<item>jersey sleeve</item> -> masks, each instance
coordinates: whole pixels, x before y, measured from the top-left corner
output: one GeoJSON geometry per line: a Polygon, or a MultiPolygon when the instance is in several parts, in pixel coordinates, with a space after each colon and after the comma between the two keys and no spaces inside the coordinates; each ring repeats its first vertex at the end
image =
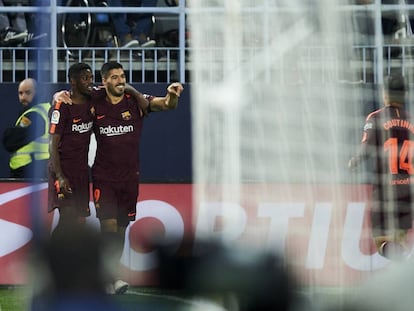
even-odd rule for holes
{"type": "Polygon", "coordinates": [[[144,97],[148,102],[149,103],[147,109],[145,113],[147,114],[152,112],[151,107],[151,102],[155,97],[155,96],[147,94],[143,94],[144,97]]]}
{"type": "Polygon", "coordinates": [[[50,115],[50,121],[49,134],[62,134],[64,130],[65,122],[65,104],[63,104],[59,102],[54,105],[51,110],[50,115]]]}
{"type": "Polygon", "coordinates": [[[362,143],[365,144],[373,144],[375,140],[375,130],[376,126],[375,123],[375,119],[370,116],[368,116],[365,123],[363,130],[362,143]]]}

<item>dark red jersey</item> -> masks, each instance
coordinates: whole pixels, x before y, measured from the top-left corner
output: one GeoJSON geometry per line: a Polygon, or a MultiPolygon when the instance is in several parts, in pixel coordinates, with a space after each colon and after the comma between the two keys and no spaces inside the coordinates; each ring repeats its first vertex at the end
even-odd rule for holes
{"type": "Polygon", "coordinates": [[[362,142],[365,146],[366,155],[373,157],[374,162],[374,176],[373,180],[374,190],[374,199],[380,202],[400,202],[411,203],[411,192],[414,170],[413,162],[414,148],[414,124],[405,110],[394,107],[385,107],[368,115],[364,128],[364,132],[362,142]]]}
{"type": "Polygon", "coordinates": [[[94,164],[92,170],[93,179],[99,181],[111,181],[120,182],[131,181],[138,182],[139,172],[139,146],[144,115],[140,110],[136,100],[128,95],[125,95],[122,101],[116,104],[109,103],[105,98],[97,98],[93,100],[95,111],[94,131],[97,143],[97,150],[94,164]]]}
{"type": "Polygon", "coordinates": [[[70,105],[57,103],[50,111],[50,134],[57,134],[61,135],[60,145],[58,146],[58,150],[60,157],[61,166],[64,173],[68,178],[72,175],[72,171],[78,178],[80,172],[88,174],[88,154],[90,138],[93,126],[93,116],[94,110],[90,103],[86,104],[76,104],[70,105]]]}

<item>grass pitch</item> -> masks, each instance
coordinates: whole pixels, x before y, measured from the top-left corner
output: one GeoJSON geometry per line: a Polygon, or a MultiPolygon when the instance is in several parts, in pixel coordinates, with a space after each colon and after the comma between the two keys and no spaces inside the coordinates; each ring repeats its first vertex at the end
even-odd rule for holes
{"type": "MultiPolygon", "coordinates": [[[[191,310],[204,310],[219,311],[224,309],[207,301],[186,296],[176,291],[167,291],[154,288],[132,287],[123,295],[115,295],[111,296],[122,308],[123,311],[128,311],[137,310],[137,305],[141,310],[152,311],[158,311],[191,310]]],[[[4,286],[0,286],[0,311],[29,311],[29,301],[31,296],[26,286],[4,286]]]]}
{"type": "Polygon", "coordinates": [[[0,286],[0,311],[24,311],[28,310],[28,304],[29,294],[25,287],[18,286],[0,286]]]}

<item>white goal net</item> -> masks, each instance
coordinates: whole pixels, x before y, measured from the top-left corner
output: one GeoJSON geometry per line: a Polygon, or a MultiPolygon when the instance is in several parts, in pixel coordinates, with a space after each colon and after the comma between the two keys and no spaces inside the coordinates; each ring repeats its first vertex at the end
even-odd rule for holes
{"type": "Polygon", "coordinates": [[[191,35],[193,153],[194,169],[194,198],[196,238],[215,238],[227,243],[237,243],[281,253],[287,258],[288,263],[297,268],[305,283],[314,288],[327,286],[340,288],[354,285],[365,279],[367,273],[385,264],[373,251],[366,224],[365,189],[354,185],[362,181],[348,172],[347,162],[358,144],[364,122],[361,87],[357,73],[352,67],[354,35],[349,11],[339,10],[339,1],[285,0],[188,0],[191,35]]]}

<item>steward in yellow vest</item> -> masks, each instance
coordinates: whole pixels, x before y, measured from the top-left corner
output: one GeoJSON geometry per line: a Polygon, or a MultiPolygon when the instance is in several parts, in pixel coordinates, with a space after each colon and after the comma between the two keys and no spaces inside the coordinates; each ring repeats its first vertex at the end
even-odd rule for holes
{"type": "Polygon", "coordinates": [[[14,127],[6,129],[3,136],[3,144],[6,150],[11,153],[9,164],[10,168],[10,178],[33,178],[35,177],[43,179],[47,178],[47,164],[49,157],[49,134],[48,136],[49,121],[48,112],[50,108],[50,103],[42,103],[33,106],[22,113],[17,120],[14,127]]]}

